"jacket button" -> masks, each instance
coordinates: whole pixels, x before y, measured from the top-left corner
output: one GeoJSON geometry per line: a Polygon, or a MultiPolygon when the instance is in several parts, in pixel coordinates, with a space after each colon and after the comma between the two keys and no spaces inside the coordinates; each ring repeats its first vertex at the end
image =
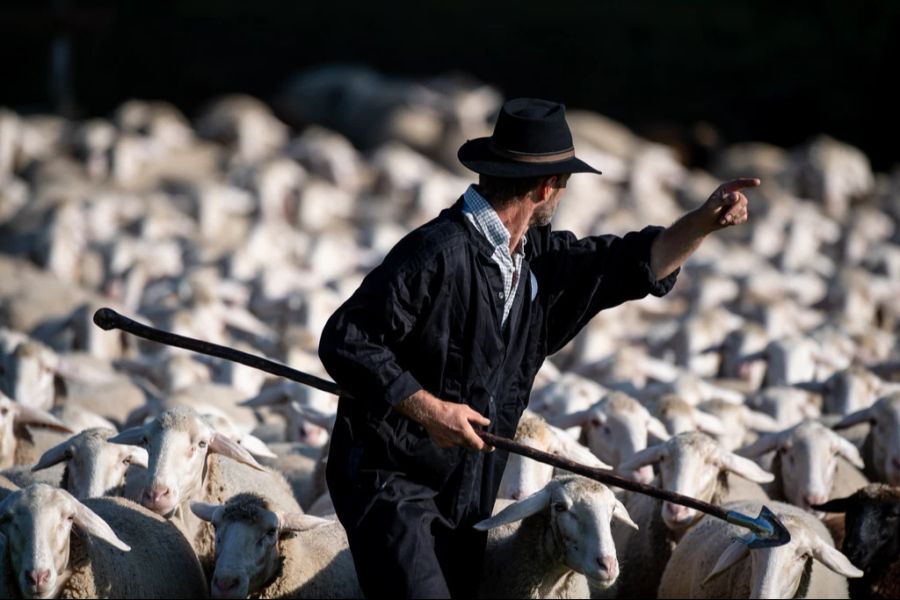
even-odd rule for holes
{"type": "Polygon", "coordinates": [[[501,290],[499,293],[498,291],[498,298],[502,300],[503,298],[504,300],[504,294],[501,290]]]}

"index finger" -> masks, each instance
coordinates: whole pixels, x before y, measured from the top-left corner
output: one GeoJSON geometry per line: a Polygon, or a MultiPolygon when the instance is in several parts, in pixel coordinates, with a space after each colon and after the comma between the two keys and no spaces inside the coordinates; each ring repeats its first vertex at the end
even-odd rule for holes
{"type": "Polygon", "coordinates": [[[739,178],[722,184],[719,189],[722,194],[726,194],[738,191],[744,188],[751,187],[756,187],[761,184],[761,180],[758,178],[739,178]]]}

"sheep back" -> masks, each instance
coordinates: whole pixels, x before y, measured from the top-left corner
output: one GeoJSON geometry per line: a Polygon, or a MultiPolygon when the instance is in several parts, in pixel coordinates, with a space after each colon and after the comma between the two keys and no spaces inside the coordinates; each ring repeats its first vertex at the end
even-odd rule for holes
{"type": "Polygon", "coordinates": [[[72,574],[61,590],[60,598],[201,598],[207,596],[206,580],[190,544],[172,523],[137,504],[126,499],[105,497],[85,500],[86,505],[109,524],[119,538],[132,547],[130,552],[124,552],[104,542],[74,534],[71,539],[70,558],[72,574]]]}

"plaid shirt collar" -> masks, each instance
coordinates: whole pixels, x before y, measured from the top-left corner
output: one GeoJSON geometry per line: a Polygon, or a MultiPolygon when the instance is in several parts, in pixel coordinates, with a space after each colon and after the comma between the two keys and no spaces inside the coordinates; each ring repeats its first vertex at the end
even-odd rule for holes
{"type": "MultiPolygon", "coordinates": [[[[509,256],[508,250],[510,239],[510,233],[499,217],[496,211],[484,197],[479,193],[474,185],[470,185],[464,194],[464,201],[463,212],[471,215],[477,228],[496,249],[502,249],[505,256],[509,256]]],[[[527,240],[524,235],[515,252],[516,255],[524,256],[524,247],[527,240]]]]}

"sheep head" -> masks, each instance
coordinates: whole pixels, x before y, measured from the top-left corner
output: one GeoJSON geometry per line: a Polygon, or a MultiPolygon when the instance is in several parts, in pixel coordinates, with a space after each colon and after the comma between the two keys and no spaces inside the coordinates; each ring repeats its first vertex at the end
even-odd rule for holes
{"type": "Polygon", "coordinates": [[[893,393],[880,399],[870,407],[851,414],[834,426],[835,430],[866,422],[871,423],[873,428],[870,434],[873,442],[872,459],[874,463],[870,466],[881,481],[894,485],[900,485],[900,393],[893,393]]]}
{"type": "Polygon", "coordinates": [[[842,550],[851,562],[868,573],[877,572],[900,556],[900,488],[883,484],[869,484],[848,497],[832,500],[814,508],[820,511],[845,513],[845,534],[842,550]]]}
{"type": "Polygon", "coordinates": [[[749,556],[751,560],[750,598],[791,598],[797,595],[805,572],[811,560],[817,560],[831,570],[846,577],[861,577],[864,573],[857,568],[840,552],[822,538],[796,515],[778,514],[779,518],[790,532],[791,540],[788,544],[774,547],[750,549],[748,545],[750,539],[746,536],[735,539],[720,556],[717,562],[705,579],[704,583],[723,573],[749,556]]]}
{"type": "Polygon", "coordinates": [[[133,466],[146,468],[148,459],[147,451],[143,448],[111,443],[107,439],[116,435],[115,431],[103,428],[91,428],[83,431],[46,451],[32,468],[34,472],[51,467],[62,462],[66,462],[65,488],[74,496],[80,500],[107,495],[125,484],[126,472],[133,466]]]}
{"type": "MultiPolygon", "coordinates": [[[[727,451],[709,436],[698,432],[687,432],[675,436],[666,442],[648,448],[636,454],[629,460],[619,466],[619,471],[628,472],[643,467],[659,465],[659,485],[664,489],[709,502],[719,490],[719,482],[722,475],[730,472],[757,483],[767,483],[775,478],[751,461],[727,451]]],[[[662,502],[662,518],[667,527],[674,531],[681,531],[695,522],[701,515],[694,509],[668,502],[662,502]]]]}
{"type": "Polygon", "coordinates": [[[864,466],[862,458],[854,445],[824,426],[814,421],[807,421],[782,432],[766,434],[742,451],[743,455],[753,457],[772,451],[777,451],[781,466],[781,481],[786,499],[791,503],[810,512],[812,506],[826,502],[830,496],[834,483],[838,457],[843,458],[861,470],[864,466]]]}
{"type": "Polygon", "coordinates": [[[140,501],[145,507],[170,519],[181,504],[195,497],[201,491],[208,454],[218,453],[259,470],[264,470],[246,449],[215,429],[192,408],[180,406],[164,411],[152,421],[142,426],[130,428],[108,440],[114,443],[144,446],[148,453],[148,468],[140,501]]]}
{"type": "Polygon", "coordinates": [[[255,494],[243,493],[232,497],[223,505],[213,505],[200,502],[191,502],[191,509],[196,516],[213,524],[216,532],[216,558],[214,574],[211,580],[211,597],[216,598],[245,598],[260,591],[276,574],[281,566],[281,555],[280,540],[294,532],[304,531],[333,523],[332,521],[304,514],[283,514],[273,510],[266,499],[255,494]]]}
{"type": "Polygon", "coordinates": [[[67,579],[67,569],[70,557],[70,533],[73,525],[123,551],[129,551],[130,547],[118,538],[106,522],[67,492],[44,484],[36,484],[12,493],[0,505],[0,547],[9,558],[19,591],[25,598],[46,598],[55,597],[67,579]]]}
{"type": "MultiPolygon", "coordinates": [[[[577,425],[581,425],[591,452],[607,464],[618,465],[634,456],[637,452],[647,447],[650,435],[661,441],[670,438],[665,426],[635,399],[621,392],[613,392],[586,410],[551,419],[552,424],[563,429],[577,425]]],[[[639,482],[648,483],[653,479],[652,468],[643,468],[627,475],[639,482]]]]}
{"type": "Polygon", "coordinates": [[[636,529],[637,525],[633,522],[624,506],[605,485],[576,476],[561,476],[554,479],[535,493],[507,507],[492,517],[473,525],[476,530],[484,531],[540,514],[547,516],[554,557],[571,570],[584,574],[594,587],[604,588],[611,586],[617,580],[619,568],[610,526],[611,520],[615,518],[636,529]]]}

